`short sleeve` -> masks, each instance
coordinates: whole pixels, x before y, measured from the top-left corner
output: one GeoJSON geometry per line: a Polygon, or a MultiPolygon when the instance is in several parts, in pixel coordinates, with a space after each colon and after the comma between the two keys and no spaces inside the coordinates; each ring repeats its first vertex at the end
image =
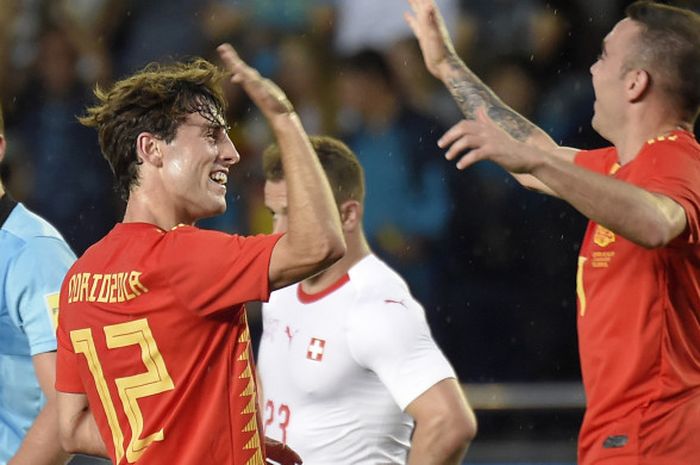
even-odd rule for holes
{"type": "Polygon", "coordinates": [[[227,310],[236,305],[251,301],[267,301],[270,293],[269,278],[269,265],[272,252],[281,235],[260,235],[247,237],[189,227],[182,227],[166,234],[162,257],[171,287],[179,300],[189,309],[203,316],[227,310]]]}
{"type": "Polygon", "coordinates": [[[700,242],[700,151],[689,144],[678,141],[668,140],[649,145],[643,159],[639,162],[630,178],[631,182],[651,192],[663,195],[671,198],[679,204],[685,211],[688,224],[686,231],[679,239],[695,245],[700,242]]]}
{"type": "Polygon", "coordinates": [[[376,373],[402,410],[423,393],[442,380],[456,377],[453,369],[432,338],[421,305],[409,298],[386,298],[363,304],[353,310],[348,322],[348,337],[351,353],[360,365],[376,373]]]}
{"type": "Polygon", "coordinates": [[[56,350],[55,332],[58,319],[58,306],[61,284],[66,273],[75,260],[75,256],[67,245],[61,240],[50,237],[37,237],[29,240],[12,261],[8,272],[6,286],[8,308],[13,321],[26,335],[32,357],[37,354],[56,350]]]}
{"type": "Polygon", "coordinates": [[[584,150],[577,152],[574,159],[574,163],[577,165],[592,171],[602,174],[609,174],[613,166],[617,161],[616,151],[613,147],[593,150],[584,150]]]}

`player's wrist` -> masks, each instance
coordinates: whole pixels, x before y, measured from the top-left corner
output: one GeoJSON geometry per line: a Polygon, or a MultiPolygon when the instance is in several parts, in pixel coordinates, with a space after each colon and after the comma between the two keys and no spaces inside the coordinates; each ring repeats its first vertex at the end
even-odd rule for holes
{"type": "Polygon", "coordinates": [[[297,113],[293,109],[287,112],[274,114],[269,116],[268,119],[270,125],[274,132],[283,131],[291,129],[297,129],[302,128],[301,121],[297,113]]]}
{"type": "Polygon", "coordinates": [[[448,51],[442,60],[439,61],[434,67],[434,73],[435,77],[445,82],[449,79],[454,76],[455,72],[466,66],[454,51],[448,51]]]}

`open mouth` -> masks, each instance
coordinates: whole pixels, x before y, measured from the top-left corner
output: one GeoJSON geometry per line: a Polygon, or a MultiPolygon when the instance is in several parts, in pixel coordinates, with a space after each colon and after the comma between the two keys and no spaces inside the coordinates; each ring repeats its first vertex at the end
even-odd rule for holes
{"type": "Polygon", "coordinates": [[[217,184],[223,186],[227,185],[228,178],[227,174],[225,172],[221,171],[217,171],[210,174],[209,179],[217,184]]]}

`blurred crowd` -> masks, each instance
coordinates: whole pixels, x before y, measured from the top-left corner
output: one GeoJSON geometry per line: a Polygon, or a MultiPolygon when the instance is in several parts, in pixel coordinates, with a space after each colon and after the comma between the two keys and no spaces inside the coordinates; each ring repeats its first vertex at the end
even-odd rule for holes
{"type": "MultiPolygon", "coordinates": [[[[229,40],[250,63],[285,89],[309,133],[339,136],[354,149],[365,169],[367,188],[365,225],[373,250],[403,275],[426,309],[434,334],[464,381],[578,379],[575,331],[575,262],[585,221],[565,203],[523,190],[501,169],[484,162],[463,173],[444,161],[435,141],[461,117],[457,107],[441,85],[425,72],[419,49],[402,17],[409,5],[401,0],[0,0],[0,97],[5,113],[9,151],[1,173],[13,195],[53,223],[79,255],[121,218],[123,203],[114,192],[107,163],[101,158],[95,132],[80,126],[75,118],[91,100],[91,91],[150,63],[200,56],[213,59],[216,44],[229,40]]],[[[605,144],[590,128],[593,96],[588,69],[598,53],[603,36],[622,15],[628,1],[618,0],[438,0],[462,58],[506,103],[538,124],[564,145],[591,149],[605,144]]],[[[260,153],[272,140],[264,121],[239,89],[226,85],[231,136],[243,158],[229,178],[229,209],[225,215],[202,222],[201,226],[245,234],[270,231],[272,219],[263,202],[260,153]]],[[[674,2],[697,8],[696,0],[674,2]]]]}

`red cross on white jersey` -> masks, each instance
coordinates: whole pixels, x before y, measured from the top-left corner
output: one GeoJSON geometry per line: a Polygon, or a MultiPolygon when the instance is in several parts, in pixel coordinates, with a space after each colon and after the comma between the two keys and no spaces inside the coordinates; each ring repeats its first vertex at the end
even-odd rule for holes
{"type": "Polygon", "coordinates": [[[326,341],[322,339],[315,338],[311,338],[309,345],[307,349],[307,359],[315,361],[322,361],[326,341]]]}

